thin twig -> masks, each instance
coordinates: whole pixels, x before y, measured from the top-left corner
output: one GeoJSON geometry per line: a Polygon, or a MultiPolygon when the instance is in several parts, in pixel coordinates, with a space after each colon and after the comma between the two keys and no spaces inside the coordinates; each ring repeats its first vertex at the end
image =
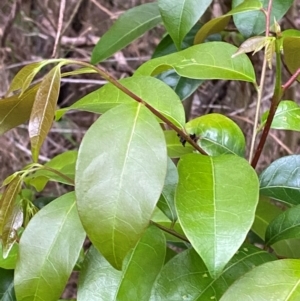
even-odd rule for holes
{"type": "Polygon", "coordinates": [[[56,57],[57,52],[57,48],[60,40],[62,29],[63,23],[63,19],[65,10],[66,0],[61,0],[60,4],[60,8],[58,22],[56,37],[53,50],[52,56],[53,58],[56,57]]]}

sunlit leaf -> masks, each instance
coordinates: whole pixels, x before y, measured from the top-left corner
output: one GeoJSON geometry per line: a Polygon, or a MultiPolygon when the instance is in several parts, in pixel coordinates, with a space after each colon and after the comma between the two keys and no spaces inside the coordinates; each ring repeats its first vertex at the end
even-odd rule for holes
{"type": "Polygon", "coordinates": [[[158,4],[162,19],[166,28],[168,32],[172,38],[178,50],[180,50],[183,39],[204,13],[209,6],[213,0],[189,0],[185,1],[179,0],[158,0],[158,4]]]}
{"type": "Polygon", "coordinates": [[[57,300],[60,296],[66,284],[79,255],[85,237],[85,233],[80,222],[77,212],[74,193],[72,192],[60,197],[39,211],[32,219],[22,235],[19,246],[19,256],[16,268],[14,281],[16,294],[19,301],[38,301],[42,300],[47,301],[57,300]]]}
{"type": "Polygon", "coordinates": [[[223,154],[235,154],[243,157],[245,153],[245,138],[241,130],[238,125],[224,115],[214,113],[201,116],[190,121],[185,125],[186,132],[189,134],[194,134],[198,137],[197,144],[207,153],[212,156],[223,154]]]}
{"type": "Polygon", "coordinates": [[[34,161],[38,161],[39,152],[42,145],[51,127],[53,120],[56,107],[57,100],[59,95],[60,83],[60,64],[51,70],[43,79],[37,92],[35,100],[32,109],[29,122],[29,134],[31,143],[31,147],[32,155],[34,161]]]}
{"type": "Polygon", "coordinates": [[[199,154],[188,154],[181,158],[178,165],[179,177],[179,181],[176,193],[176,205],[179,221],[185,233],[192,245],[200,255],[207,267],[212,277],[217,277],[222,271],[225,266],[244,241],[246,236],[252,225],[255,215],[255,211],[258,200],[258,191],[259,189],[257,175],[247,161],[237,156],[229,155],[224,155],[213,157],[204,156],[199,154]]]}
{"type": "Polygon", "coordinates": [[[140,5],[130,9],[123,13],[113,25],[101,38],[93,50],[91,60],[92,64],[96,64],[100,62],[109,57],[126,46],[149,30],[154,27],[161,22],[161,17],[159,12],[157,3],[154,2],[140,5]]]}
{"type": "Polygon", "coordinates": [[[202,44],[193,46],[178,52],[151,60],[145,63],[136,71],[135,75],[155,75],[172,68],[181,76],[189,78],[200,79],[210,79],[239,80],[251,82],[255,82],[255,75],[253,67],[248,57],[244,53],[233,59],[232,55],[236,52],[237,48],[229,43],[221,42],[209,42],[202,44]]]}
{"type": "Polygon", "coordinates": [[[260,178],[260,193],[264,195],[285,203],[289,205],[296,205],[300,204],[300,168],[299,170],[300,162],[300,155],[292,155],[283,157],[273,162],[261,173],[260,178]]]}
{"type": "Polygon", "coordinates": [[[16,243],[13,245],[7,257],[8,258],[3,258],[3,250],[1,242],[0,243],[0,270],[1,268],[6,269],[15,269],[17,258],[19,247],[18,249],[18,244],[16,243]]]}
{"type": "Polygon", "coordinates": [[[300,261],[293,259],[285,259],[265,263],[255,268],[240,278],[228,289],[220,300],[221,301],[244,300],[276,300],[295,301],[299,299],[300,293],[300,261]]]}
{"type": "Polygon", "coordinates": [[[131,248],[135,246],[148,224],[162,190],[166,173],[167,165],[166,145],[162,130],[152,113],[141,104],[137,103],[119,105],[102,115],[87,131],[80,146],[76,169],[75,184],[79,214],[89,237],[95,246],[114,267],[121,268],[123,260],[131,248]]]}

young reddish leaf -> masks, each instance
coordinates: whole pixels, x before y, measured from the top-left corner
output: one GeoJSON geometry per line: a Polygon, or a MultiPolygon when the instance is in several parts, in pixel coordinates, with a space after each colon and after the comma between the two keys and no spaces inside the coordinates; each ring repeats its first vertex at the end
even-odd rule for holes
{"type": "Polygon", "coordinates": [[[34,101],[37,92],[40,85],[41,84],[37,84],[23,93],[21,96],[19,94],[6,98],[0,100],[0,135],[17,126],[25,122],[29,119],[34,101]]]}
{"type": "Polygon", "coordinates": [[[75,179],[75,188],[79,213],[83,224],[89,237],[95,246],[114,267],[121,269],[123,260],[131,248],[135,246],[148,224],[163,188],[167,165],[167,158],[165,141],[161,127],[156,119],[149,110],[139,103],[120,105],[103,114],[89,129],[83,139],[79,151],[75,179]]]}
{"type": "Polygon", "coordinates": [[[80,222],[77,211],[75,200],[75,194],[71,192],[60,197],[46,206],[33,217],[23,233],[20,240],[19,249],[19,255],[15,273],[15,277],[14,281],[16,294],[18,301],[50,301],[57,300],[61,294],[75,265],[85,238],[85,233],[80,222]]]}
{"type": "Polygon", "coordinates": [[[55,112],[57,100],[59,95],[60,83],[60,65],[55,67],[46,75],[41,83],[36,95],[31,114],[29,124],[29,134],[31,142],[31,147],[32,155],[34,162],[38,161],[38,157],[40,149],[51,127],[53,120],[55,112]]]}

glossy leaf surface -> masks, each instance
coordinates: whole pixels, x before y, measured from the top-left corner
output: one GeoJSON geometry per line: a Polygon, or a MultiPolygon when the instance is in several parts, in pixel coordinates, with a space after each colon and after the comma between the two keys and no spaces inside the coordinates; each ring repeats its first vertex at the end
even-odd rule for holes
{"type": "Polygon", "coordinates": [[[255,82],[255,76],[253,67],[248,57],[243,54],[233,59],[230,57],[235,53],[237,49],[235,46],[222,42],[210,42],[193,46],[187,49],[162,57],[151,60],[145,63],[136,71],[135,75],[155,75],[172,68],[181,76],[196,79],[212,79],[239,80],[251,82],[255,82]],[[223,52],[219,52],[221,48],[223,52]]]}
{"type": "Polygon", "coordinates": [[[166,300],[179,301],[183,300],[196,301],[219,300],[223,294],[230,286],[234,281],[254,267],[264,263],[275,259],[274,256],[262,250],[250,245],[243,245],[227,265],[219,277],[215,279],[211,278],[205,265],[197,253],[192,249],[187,250],[179,254],[169,261],[163,268],[156,281],[152,291],[150,301],[162,301],[166,300]]]}
{"type": "MultiPolygon", "coordinates": [[[[158,79],[148,76],[142,76],[140,77],[131,77],[120,80],[120,83],[152,106],[167,118],[181,128],[185,125],[185,115],[183,106],[179,98],[172,89],[158,79]]],[[[108,84],[103,87],[85,96],[67,109],[74,109],[92,112],[102,114],[118,105],[125,103],[128,104],[137,102],[130,97],[111,84],[108,84]]],[[[64,108],[62,112],[67,111],[64,108]]]]}
{"type": "Polygon", "coordinates": [[[118,18],[118,19],[113,25],[101,38],[93,50],[91,60],[92,64],[96,64],[104,60],[123,48],[142,35],[147,31],[154,27],[161,22],[161,17],[159,12],[157,3],[146,3],[128,10],[118,18]]]}
{"type": "Polygon", "coordinates": [[[2,269],[0,267],[0,300],[3,301],[16,301],[14,290],[13,282],[14,274],[12,270],[8,270],[2,269]]]}
{"type": "Polygon", "coordinates": [[[275,300],[294,301],[299,300],[300,294],[300,261],[293,259],[285,259],[266,263],[252,270],[239,279],[228,289],[220,300],[224,301],[241,300],[245,301],[260,300],[264,301],[275,300]]]}
{"type": "Polygon", "coordinates": [[[113,268],[95,248],[91,247],[84,263],[79,284],[78,301],[106,301],[108,300],[129,301],[133,300],[148,301],[153,284],[164,262],[166,248],[164,236],[160,230],[153,226],[147,229],[136,246],[131,253],[127,256],[125,264],[123,268],[123,272],[118,271],[113,268]]]}
{"type": "Polygon", "coordinates": [[[296,205],[300,204],[300,172],[299,168],[300,164],[300,155],[292,155],[290,156],[283,157],[273,162],[261,173],[260,178],[260,193],[264,195],[285,203],[289,205],[296,205]]]}
{"type": "Polygon", "coordinates": [[[239,156],[243,157],[245,153],[245,138],[241,130],[235,122],[223,115],[215,113],[201,116],[190,121],[184,126],[188,134],[194,134],[199,137],[200,137],[197,141],[198,145],[210,156],[215,156],[223,154],[235,154],[239,156]]]}
{"type": "MultiPolygon", "coordinates": [[[[265,19],[265,15],[260,11],[251,11],[253,12],[248,12],[234,16],[234,21],[235,25],[244,37],[249,37],[254,35],[258,35],[264,32],[266,26],[265,19]]],[[[294,0],[284,0],[286,1],[278,0],[274,0],[272,3],[272,8],[271,12],[270,21],[271,25],[274,24],[274,20],[279,21],[285,14],[291,6],[294,0]]],[[[244,2],[244,0],[232,0],[232,7],[234,8],[244,2]]],[[[267,9],[269,1],[267,0],[259,0],[263,8],[267,9]]],[[[250,2],[249,0],[245,2],[250,2]]]]}
{"type": "Polygon", "coordinates": [[[77,162],[75,185],[79,214],[89,237],[95,246],[114,267],[121,268],[123,260],[131,248],[135,246],[148,224],[154,209],[162,191],[167,168],[167,160],[165,139],[159,124],[153,115],[143,105],[135,103],[118,106],[104,114],[90,127],[82,141],[77,162]]]}
{"type": "Polygon", "coordinates": [[[261,8],[261,4],[259,0],[250,0],[246,1],[240,1],[239,5],[226,14],[223,15],[217,18],[211,20],[202,26],[200,30],[197,33],[195,37],[194,42],[196,44],[202,43],[207,36],[213,34],[217,33],[223,30],[228,24],[230,20],[231,16],[242,13],[242,12],[253,11],[259,10],[261,8]]]}
{"type": "Polygon", "coordinates": [[[39,151],[52,125],[53,120],[56,107],[56,103],[59,95],[60,83],[60,64],[51,70],[43,79],[37,92],[35,100],[30,117],[28,129],[31,143],[31,147],[32,155],[34,161],[38,161],[39,151]]]}
{"type": "Polygon", "coordinates": [[[161,195],[157,205],[160,209],[171,221],[175,222],[177,219],[177,215],[175,207],[175,191],[178,181],[178,174],[177,167],[170,158],[168,159],[167,174],[165,180],[164,187],[161,195]]]}
{"type": "Polygon", "coordinates": [[[283,212],[273,220],[269,225],[266,232],[266,236],[265,240],[267,245],[271,245],[278,241],[291,238],[300,238],[300,204],[287,210],[283,212]]]}
{"type": "Polygon", "coordinates": [[[178,50],[180,50],[183,39],[204,13],[209,6],[213,0],[184,0],[186,1],[179,0],[158,0],[158,4],[162,19],[166,28],[168,32],[172,38],[178,50]]]}
{"type": "Polygon", "coordinates": [[[247,234],[250,229],[254,219],[256,206],[258,201],[258,180],[255,172],[245,160],[239,157],[231,155],[225,155],[214,157],[210,157],[197,154],[190,154],[181,158],[178,165],[179,177],[179,181],[176,193],[176,205],[179,221],[185,233],[192,245],[201,257],[206,265],[212,277],[216,277],[221,274],[222,270],[244,241],[247,234]]]}
{"type": "MultiPolygon", "coordinates": [[[[287,101],[281,101],[276,111],[274,118],[272,122],[271,128],[276,129],[299,131],[300,131],[300,109],[299,105],[295,102],[286,100],[287,101]]],[[[268,111],[263,114],[262,119],[262,124],[263,126],[266,122],[268,115],[269,111],[268,111]]]]}
{"type": "Polygon", "coordinates": [[[19,301],[38,301],[42,300],[47,301],[57,300],[61,294],[75,265],[85,238],[85,233],[80,222],[77,212],[74,193],[72,192],[60,197],[45,207],[34,216],[30,222],[22,235],[19,246],[19,256],[16,268],[14,281],[16,294],[19,301]]]}

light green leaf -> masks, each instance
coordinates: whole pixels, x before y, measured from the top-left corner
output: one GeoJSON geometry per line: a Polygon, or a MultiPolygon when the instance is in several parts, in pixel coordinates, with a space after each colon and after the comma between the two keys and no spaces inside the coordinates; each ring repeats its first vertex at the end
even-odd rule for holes
{"type": "Polygon", "coordinates": [[[217,33],[223,30],[228,24],[230,20],[231,16],[232,16],[243,13],[244,12],[250,12],[260,10],[262,6],[259,0],[251,0],[243,1],[243,0],[239,2],[239,5],[234,8],[226,14],[223,15],[217,18],[211,20],[202,26],[200,30],[197,33],[195,37],[194,42],[196,44],[202,43],[207,36],[213,34],[217,33]]]}
{"type": "Polygon", "coordinates": [[[85,238],[85,233],[80,222],[77,212],[74,193],[72,192],[60,197],[46,206],[34,216],[23,233],[19,245],[19,256],[16,268],[14,281],[16,294],[18,301],[48,301],[57,300],[61,294],[75,265],[85,238]]]}
{"type": "Polygon", "coordinates": [[[29,122],[29,133],[31,144],[32,157],[35,162],[38,161],[39,152],[42,145],[51,127],[53,120],[56,107],[57,100],[59,95],[60,83],[60,64],[51,70],[43,79],[37,92],[35,100],[32,109],[29,122]]]}
{"type": "Polygon", "coordinates": [[[260,177],[260,193],[263,195],[268,196],[281,202],[283,202],[289,205],[296,205],[300,204],[300,187],[299,182],[300,172],[299,168],[300,164],[300,155],[292,155],[283,157],[273,162],[261,173],[260,177]]]}
{"type": "MultiPolygon", "coordinates": [[[[261,33],[265,32],[266,24],[265,15],[260,11],[252,11],[241,14],[234,15],[234,22],[237,29],[241,32],[244,37],[248,37],[261,34],[261,33]]],[[[286,1],[278,0],[273,0],[272,5],[270,20],[270,25],[274,25],[274,20],[279,21],[285,14],[291,6],[294,0],[284,0],[286,1]]],[[[239,0],[232,0],[232,6],[234,9],[242,3],[246,3],[251,1],[239,0]]],[[[259,1],[264,9],[267,9],[269,0],[259,0],[259,1]]]]}
{"type": "Polygon", "coordinates": [[[273,220],[271,222],[268,227],[266,232],[266,236],[265,240],[267,245],[272,245],[276,242],[286,239],[293,238],[300,238],[300,204],[287,210],[283,212],[279,215],[273,220]]]}
{"type": "Polygon", "coordinates": [[[165,130],[164,133],[167,147],[168,155],[171,158],[178,158],[185,154],[192,153],[194,149],[193,148],[189,143],[186,143],[184,147],[180,140],[180,139],[175,131],[171,130],[165,130]]]}
{"type": "MultiPolygon", "coordinates": [[[[264,241],[266,230],[271,221],[283,212],[276,205],[272,204],[267,200],[261,198],[258,204],[255,215],[255,219],[251,229],[257,235],[264,241]]],[[[283,240],[276,243],[272,245],[272,248],[278,256],[290,258],[300,258],[300,239],[289,239],[287,240],[283,240]]]]}
{"type": "Polygon", "coordinates": [[[119,105],[104,114],[92,125],[85,135],[80,146],[76,169],[75,184],[79,214],[89,237],[95,246],[114,267],[121,269],[123,260],[131,248],[135,246],[147,226],[163,188],[167,165],[167,158],[165,141],[162,130],[152,113],[141,104],[137,103],[119,105]]]}
{"type": "Polygon", "coordinates": [[[19,93],[10,97],[6,98],[0,100],[0,135],[17,126],[25,122],[29,119],[32,108],[36,94],[39,88],[40,84],[37,84],[23,93],[21,97],[19,93]]]}
{"type": "Polygon", "coordinates": [[[0,267],[0,301],[16,301],[14,290],[13,281],[14,275],[13,270],[9,270],[1,269],[0,267]]]}
{"type": "Polygon", "coordinates": [[[243,245],[237,253],[233,257],[219,277],[215,279],[211,278],[205,265],[197,253],[192,249],[187,250],[179,254],[169,261],[163,268],[154,285],[151,296],[150,301],[163,301],[167,300],[178,301],[186,300],[193,301],[198,301],[219,300],[223,294],[230,286],[234,281],[254,267],[275,259],[274,256],[266,252],[251,245],[243,245]]]}
{"type": "Polygon", "coordinates": [[[214,113],[212,114],[208,114],[194,119],[188,122],[185,126],[186,132],[189,134],[194,134],[200,138],[197,141],[198,145],[207,153],[211,156],[216,156],[222,154],[235,154],[239,156],[244,157],[245,153],[245,138],[241,130],[238,125],[224,115],[214,113]]]}
{"type": "Polygon", "coordinates": [[[6,269],[15,269],[17,258],[19,247],[18,249],[18,244],[16,243],[13,245],[6,259],[3,256],[3,248],[1,242],[0,243],[0,270],[1,268],[6,269]]]}
{"type": "Polygon", "coordinates": [[[146,32],[154,27],[161,22],[161,17],[159,12],[157,3],[154,2],[140,5],[128,10],[118,18],[118,19],[113,25],[101,38],[93,50],[91,60],[92,64],[96,64],[104,60],[123,48],[145,33],[146,32]]]}
{"type": "MultiPolygon", "coordinates": [[[[274,118],[272,122],[271,128],[276,129],[299,131],[300,131],[300,108],[299,106],[296,102],[287,100],[285,101],[281,101],[276,111],[274,118]]],[[[262,115],[262,126],[265,124],[269,113],[269,110],[262,115]]]]}
{"type": "Polygon", "coordinates": [[[177,215],[175,207],[175,191],[178,181],[178,174],[176,166],[170,158],[168,160],[167,173],[163,190],[157,205],[160,209],[171,221],[176,222],[177,218],[177,215]]]}
{"type": "Polygon", "coordinates": [[[295,301],[299,300],[300,292],[300,261],[293,259],[285,259],[266,263],[252,270],[239,279],[228,289],[220,300],[221,301],[244,300],[242,301],[262,300],[295,301]]]}
{"type": "MultiPolygon", "coordinates": [[[[185,114],[183,106],[179,98],[173,90],[160,80],[149,76],[142,76],[140,77],[131,77],[120,80],[121,84],[134,93],[161,113],[178,127],[183,128],[185,123],[185,114]]],[[[112,84],[108,84],[103,87],[85,96],[68,108],[58,112],[57,118],[61,116],[61,114],[71,109],[82,110],[102,114],[118,105],[125,103],[128,104],[136,102],[136,101],[113,85],[112,84]]]]}
{"type": "Polygon", "coordinates": [[[181,158],[178,165],[179,177],[179,181],[176,193],[176,207],[179,221],[185,233],[192,245],[201,257],[209,270],[210,275],[214,278],[220,275],[225,266],[242,244],[253,222],[255,215],[255,211],[258,200],[258,193],[259,189],[257,175],[246,160],[236,156],[230,155],[223,155],[215,157],[210,157],[197,154],[188,154],[181,158]]]}
{"type": "Polygon", "coordinates": [[[224,42],[209,42],[202,44],[193,46],[178,52],[151,60],[145,63],[136,71],[135,75],[156,75],[166,70],[173,68],[180,76],[197,79],[213,79],[236,80],[255,82],[255,74],[252,64],[247,55],[243,54],[233,59],[231,56],[236,52],[237,48],[234,46],[224,42]]]}
{"type": "MultiPolygon", "coordinates": [[[[284,61],[290,73],[293,74],[300,68],[300,57],[299,53],[300,43],[300,37],[298,36],[292,36],[290,37],[288,36],[283,39],[283,43],[284,61]]],[[[296,80],[300,81],[300,76],[298,76],[296,80]]]]}
{"type": "Polygon", "coordinates": [[[183,0],[158,0],[158,4],[162,19],[166,28],[168,32],[172,38],[178,50],[180,50],[183,39],[204,13],[209,6],[213,0],[183,0]]]}
{"type": "Polygon", "coordinates": [[[105,301],[109,300],[128,301],[136,300],[143,301],[148,301],[150,296],[151,289],[158,274],[164,263],[166,248],[164,236],[160,230],[151,225],[145,232],[136,246],[130,254],[126,257],[126,261],[123,268],[123,272],[118,271],[113,268],[95,248],[91,247],[83,265],[80,277],[78,295],[77,301],[105,301]]]}

